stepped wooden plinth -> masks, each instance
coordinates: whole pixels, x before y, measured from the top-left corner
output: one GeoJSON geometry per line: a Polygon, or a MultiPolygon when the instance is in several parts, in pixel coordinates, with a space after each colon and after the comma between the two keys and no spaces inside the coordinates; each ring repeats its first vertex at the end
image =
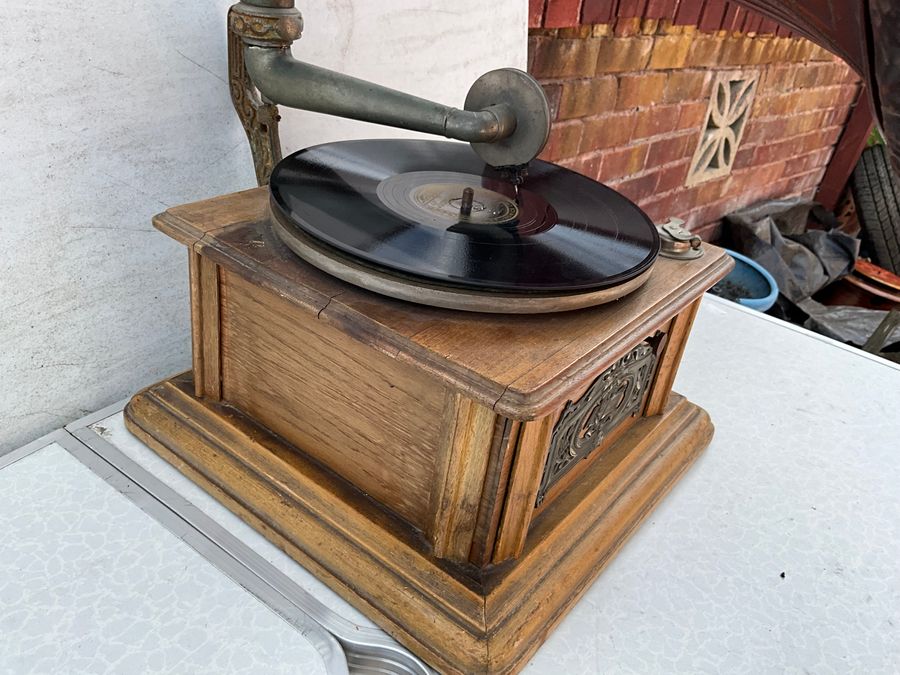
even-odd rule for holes
{"type": "Polygon", "coordinates": [[[520,669],[635,528],[708,443],[714,430],[705,412],[670,390],[702,293],[728,272],[731,258],[713,246],[697,261],[659,260],[647,285],[623,299],[605,306],[555,315],[525,316],[484,315],[429,308],[377,296],[327,276],[297,259],[270,232],[265,189],[255,189],[169,210],[154,220],[157,227],[189,248],[194,370],[140,391],[125,409],[129,429],[418,655],[445,673],[506,673],[520,669]]]}

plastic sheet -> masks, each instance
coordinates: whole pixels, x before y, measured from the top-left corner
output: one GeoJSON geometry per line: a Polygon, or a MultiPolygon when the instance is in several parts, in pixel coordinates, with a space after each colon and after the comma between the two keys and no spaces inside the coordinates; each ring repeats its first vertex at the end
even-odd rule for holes
{"type": "MultiPolygon", "coordinates": [[[[862,347],[888,312],[850,306],[826,306],[812,299],[814,293],[852,271],[859,252],[859,240],[837,230],[807,230],[806,226],[815,205],[801,200],[775,200],[750,207],[726,216],[724,233],[727,245],[757,262],[773,275],[781,294],[775,307],[770,313],[842,342],[862,347]]],[[[884,347],[888,349],[900,342],[900,329],[896,329],[884,347]]]]}
{"type": "MultiPolygon", "coordinates": [[[[810,330],[845,343],[863,346],[889,312],[852,306],[826,306],[811,300],[800,302],[799,306],[808,316],[803,325],[810,330]]],[[[893,345],[900,345],[900,326],[890,334],[884,349],[891,349],[893,345]]]]}
{"type": "Polygon", "coordinates": [[[859,240],[837,230],[826,231],[816,230],[804,231],[813,204],[796,200],[778,200],[751,207],[726,216],[726,226],[732,248],[758,262],[770,272],[779,286],[779,292],[794,303],[807,299],[820,289],[848,273],[852,268],[859,253],[859,240]]]}

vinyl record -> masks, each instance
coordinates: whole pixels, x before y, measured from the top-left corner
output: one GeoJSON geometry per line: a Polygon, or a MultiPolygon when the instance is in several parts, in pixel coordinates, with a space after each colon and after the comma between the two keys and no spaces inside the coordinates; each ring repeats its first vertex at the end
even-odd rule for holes
{"type": "Polygon", "coordinates": [[[366,140],[331,143],[302,150],[281,160],[270,178],[272,212],[281,224],[294,226],[316,241],[360,263],[410,278],[455,287],[507,293],[564,293],[597,290],[622,284],[647,272],[657,256],[659,241],[655,226],[639,208],[619,193],[567,169],[539,160],[531,161],[525,181],[517,188],[504,173],[484,164],[467,144],[419,140],[366,140]]]}

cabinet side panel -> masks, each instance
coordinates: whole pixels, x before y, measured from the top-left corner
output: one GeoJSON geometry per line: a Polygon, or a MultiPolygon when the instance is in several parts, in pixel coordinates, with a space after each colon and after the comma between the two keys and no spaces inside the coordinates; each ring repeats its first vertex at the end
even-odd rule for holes
{"type": "Polygon", "coordinates": [[[328,467],[415,526],[424,530],[428,525],[430,495],[434,483],[435,459],[441,446],[443,422],[451,397],[436,381],[320,322],[314,315],[224,269],[222,270],[221,299],[221,324],[223,398],[328,467]]]}
{"type": "Polygon", "coordinates": [[[650,392],[644,415],[649,416],[661,414],[668,404],[676,374],[689,337],[692,326],[702,300],[702,295],[673,319],[668,332],[668,340],[664,348],[650,392]]]}

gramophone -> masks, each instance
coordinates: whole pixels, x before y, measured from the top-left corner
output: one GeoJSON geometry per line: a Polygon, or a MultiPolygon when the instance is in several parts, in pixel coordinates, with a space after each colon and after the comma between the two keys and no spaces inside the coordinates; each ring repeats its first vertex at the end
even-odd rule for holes
{"type": "Polygon", "coordinates": [[[230,91],[251,145],[260,187],[170,209],[153,220],[156,227],[189,248],[193,369],[137,393],[125,410],[131,431],[428,663],[446,673],[513,672],[522,666],[647,514],[709,442],[714,430],[705,411],[670,391],[702,294],[730,269],[730,257],[670,222],[659,228],[623,195],[575,173],[536,158],[549,137],[550,113],[540,85],[514,68],[491,71],[477,80],[458,110],[294,60],[290,48],[303,26],[292,0],[255,0],[234,5],[228,14],[230,91]],[[277,104],[411,129],[464,141],[370,140],[327,143],[281,158],[277,104]]]}

